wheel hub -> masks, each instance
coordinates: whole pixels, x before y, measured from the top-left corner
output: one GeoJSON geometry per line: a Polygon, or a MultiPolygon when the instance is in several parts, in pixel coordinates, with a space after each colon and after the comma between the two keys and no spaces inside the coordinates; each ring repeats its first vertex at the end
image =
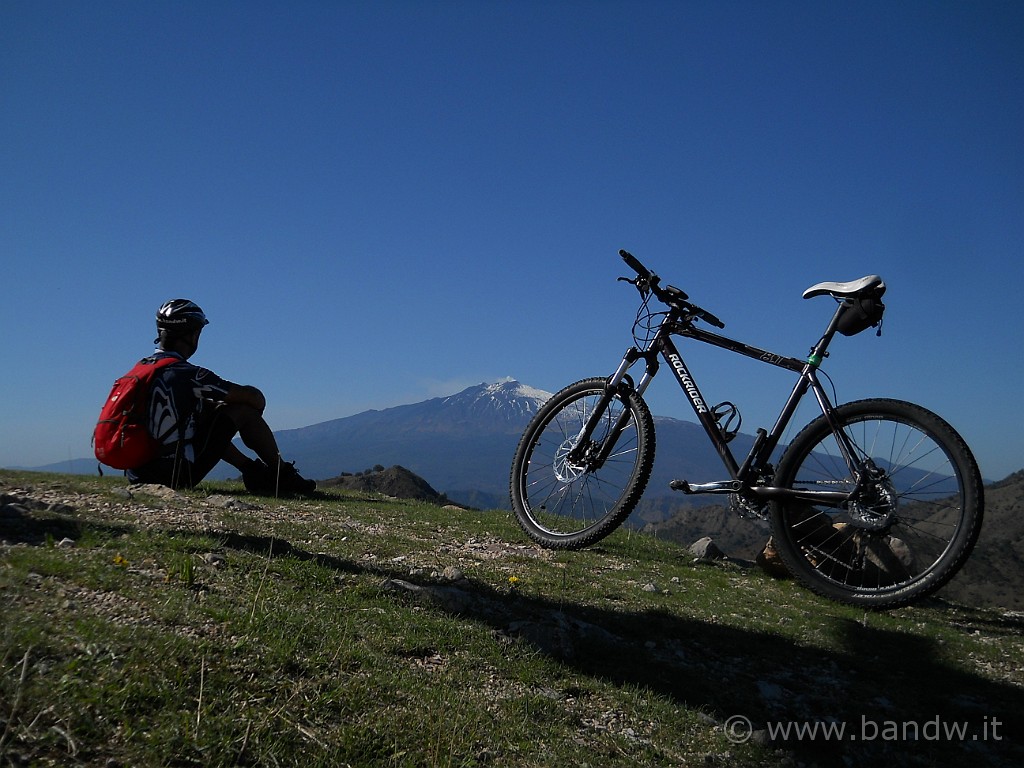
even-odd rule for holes
{"type": "Polygon", "coordinates": [[[556,478],[563,483],[572,483],[587,472],[587,466],[570,461],[569,457],[576,447],[576,438],[570,438],[563,442],[555,453],[553,468],[556,478]]]}
{"type": "Polygon", "coordinates": [[[848,512],[858,525],[868,530],[875,531],[881,530],[891,526],[895,519],[898,506],[898,496],[890,480],[886,477],[881,477],[872,481],[870,485],[858,500],[849,502],[848,512]]]}

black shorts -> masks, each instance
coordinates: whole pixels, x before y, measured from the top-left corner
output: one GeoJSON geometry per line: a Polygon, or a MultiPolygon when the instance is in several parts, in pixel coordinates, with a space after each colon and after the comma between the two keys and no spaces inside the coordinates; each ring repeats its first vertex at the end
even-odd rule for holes
{"type": "Polygon", "coordinates": [[[189,442],[193,448],[194,460],[190,461],[184,458],[184,444],[179,442],[175,454],[161,457],[138,468],[129,470],[126,474],[133,483],[153,483],[175,488],[192,488],[204,479],[213,468],[220,461],[238,430],[234,422],[224,411],[223,404],[207,401],[197,415],[194,435],[189,442]]]}

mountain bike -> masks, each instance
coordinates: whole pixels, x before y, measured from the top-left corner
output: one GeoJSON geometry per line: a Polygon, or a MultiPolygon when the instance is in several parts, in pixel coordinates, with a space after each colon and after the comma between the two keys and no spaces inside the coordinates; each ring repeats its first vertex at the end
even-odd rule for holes
{"type": "Polygon", "coordinates": [[[595,544],[622,524],[637,505],[650,479],[656,445],[654,421],[643,396],[664,361],[724,464],[726,479],[701,482],[673,480],[670,488],[685,494],[723,494],[739,514],[771,520],[771,541],[789,572],[812,591],[839,602],[873,608],[890,608],[922,598],[944,585],[966,561],[977,539],[983,518],[983,488],[978,466],[967,444],[948,422],[921,406],[893,399],[865,399],[834,406],[818,376],[835,334],[851,336],[881,324],[885,283],[875,274],[849,282],[822,282],[804,291],[803,298],[831,296],[838,304],[825,331],[804,360],[770,352],[707,330],[702,324],[724,329],[724,323],[671,284],[663,286],[659,277],[628,252],[619,254],[637,276],[619,278],[638,289],[641,302],[633,329],[633,343],[611,376],[582,379],[553,395],[533,417],[518,444],[511,470],[510,492],[515,518],[530,538],[547,548],[576,549],[595,544]],[[757,428],[749,453],[738,462],[728,443],[739,433],[739,410],[730,402],[709,406],[673,340],[678,337],[709,344],[797,374],[797,380],[772,429],[757,428]],[[810,391],[822,412],[786,445],[780,444],[801,400],[810,391]],[[644,370],[636,383],[628,371],[642,361],[644,370]],[[782,452],[775,467],[769,461],[777,448],[782,452]]]}

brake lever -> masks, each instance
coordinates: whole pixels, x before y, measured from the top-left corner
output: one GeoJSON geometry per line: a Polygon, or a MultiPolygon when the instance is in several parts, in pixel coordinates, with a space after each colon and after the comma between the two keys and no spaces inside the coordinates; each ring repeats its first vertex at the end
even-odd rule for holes
{"type": "Polygon", "coordinates": [[[649,280],[639,276],[635,278],[622,277],[617,278],[617,281],[627,282],[637,288],[641,295],[645,297],[650,293],[652,289],[649,280]]]}

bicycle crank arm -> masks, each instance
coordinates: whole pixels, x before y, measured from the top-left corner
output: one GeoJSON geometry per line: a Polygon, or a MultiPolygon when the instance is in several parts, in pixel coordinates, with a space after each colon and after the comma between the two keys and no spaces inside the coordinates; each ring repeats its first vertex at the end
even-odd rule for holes
{"type": "Polygon", "coordinates": [[[737,480],[702,483],[690,483],[685,480],[675,480],[670,483],[670,489],[693,495],[698,494],[726,494],[739,492],[743,485],[737,480]]]}

